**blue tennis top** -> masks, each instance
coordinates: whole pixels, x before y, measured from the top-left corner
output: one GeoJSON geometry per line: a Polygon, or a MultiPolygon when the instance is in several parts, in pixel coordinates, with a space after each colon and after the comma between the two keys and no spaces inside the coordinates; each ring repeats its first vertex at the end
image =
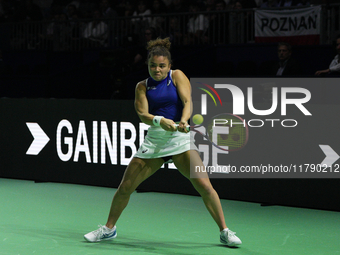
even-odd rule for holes
{"type": "Polygon", "coordinates": [[[149,109],[149,113],[167,118],[172,120],[175,122],[179,122],[181,118],[182,114],[183,106],[182,102],[177,92],[177,89],[173,82],[172,77],[172,70],[170,70],[166,78],[160,81],[156,81],[150,76],[146,81],[146,90],[147,88],[146,94],[148,101],[149,109]]]}

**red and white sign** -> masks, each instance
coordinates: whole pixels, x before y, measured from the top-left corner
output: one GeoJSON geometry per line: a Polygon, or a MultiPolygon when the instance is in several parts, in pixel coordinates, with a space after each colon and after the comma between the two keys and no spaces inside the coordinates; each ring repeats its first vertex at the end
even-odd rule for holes
{"type": "Polygon", "coordinates": [[[319,44],[320,40],[320,24],[321,6],[312,6],[314,7],[286,10],[255,10],[255,42],[263,43],[284,41],[292,44],[311,45],[319,44]]]}

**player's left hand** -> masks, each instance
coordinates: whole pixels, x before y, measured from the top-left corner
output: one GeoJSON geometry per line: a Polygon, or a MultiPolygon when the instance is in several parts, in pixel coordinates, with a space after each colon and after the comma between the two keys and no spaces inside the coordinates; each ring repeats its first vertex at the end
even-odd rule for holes
{"type": "Polygon", "coordinates": [[[178,125],[177,129],[179,132],[188,133],[189,131],[187,129],[188,124],[187,121],[181,121],[178,125]]]}

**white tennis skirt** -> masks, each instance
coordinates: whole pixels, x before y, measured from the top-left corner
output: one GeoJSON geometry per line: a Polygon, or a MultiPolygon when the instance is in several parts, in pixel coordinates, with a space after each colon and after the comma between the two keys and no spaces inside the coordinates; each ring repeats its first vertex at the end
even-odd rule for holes
{"type": "Polygon", "coordinates": [[[142,144],[139,149],[134,156],[138,158],[161,158],[169,156],[177,155],[189,150],[198,150],[194,143],[194,138],[192,132],[184,133],[176,131],[174,132],[166,131],[160,127],[150,126],[147,134],[142,144]]]}

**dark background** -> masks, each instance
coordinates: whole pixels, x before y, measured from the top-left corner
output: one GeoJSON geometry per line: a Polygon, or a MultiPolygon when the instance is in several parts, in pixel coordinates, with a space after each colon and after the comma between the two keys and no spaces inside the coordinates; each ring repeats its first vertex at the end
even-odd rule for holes
{"type": "MultiPolygon", "coordinates": [[[[146,66],[134,71],[127,61],[127,49],[115,49],[113,50],[100,50],[72,52],[34,51],[3,51],[3,60],[5,69],[0,76],[0,97],[29,98],[64,98],[87,99],[134,99],[134,88],[137,82],[146,78],[148,74],[146,66]]],[[[173,69],[181,69],[189,78],[194,77],[267,77],[268,69],[272,67],[273,63],[278,61],[277,52],[277,44],[234,44],[236,45],[176,47],[172,51],[173,69]]],[[[318,45],[314,46],[293,46],[293,57],[301,63],[304,72],[298,77],[314,77],[315,71],[326,69],[336,54],[333,45],[318,45]]]]}

